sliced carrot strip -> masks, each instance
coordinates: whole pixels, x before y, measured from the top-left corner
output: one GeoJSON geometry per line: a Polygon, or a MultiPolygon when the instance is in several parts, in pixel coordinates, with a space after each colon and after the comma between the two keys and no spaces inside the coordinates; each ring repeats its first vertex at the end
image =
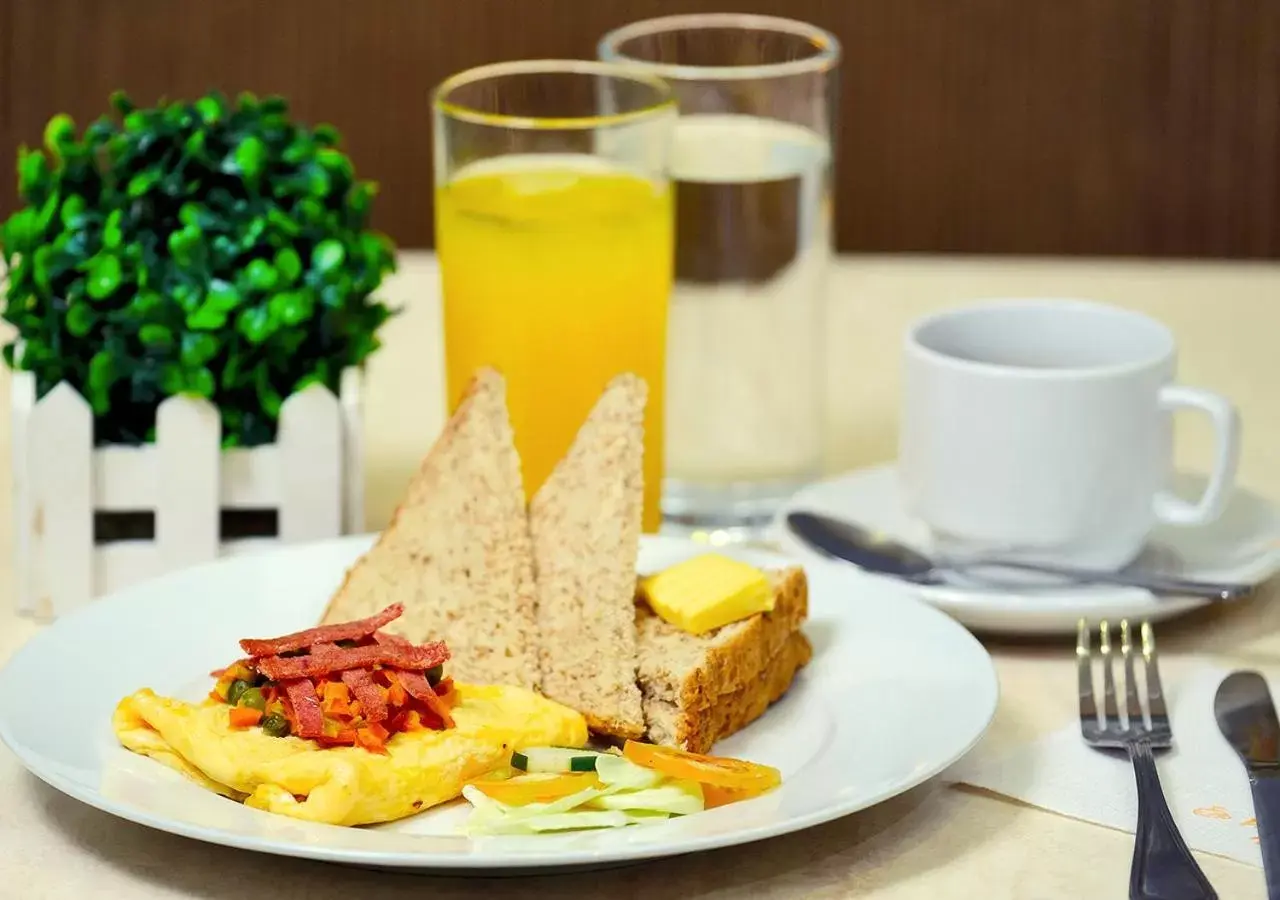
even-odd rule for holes
{"type": "Polygon", "coordinates": [[[760,793],[776,787],[781,781],[781,775],[776,768],[732,758],[695,754],[669,747],[628,740],[623,749],[624,756],[633,763],[662,773],[670,777],[687,779],[724,788],[753,790],[760,793]]]}

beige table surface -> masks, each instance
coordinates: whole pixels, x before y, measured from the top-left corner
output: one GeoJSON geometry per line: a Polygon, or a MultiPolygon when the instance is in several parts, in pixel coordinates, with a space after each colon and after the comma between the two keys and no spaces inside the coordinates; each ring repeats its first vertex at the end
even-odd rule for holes
{"type": "MultiPolygon", "coordinates": [[[[878,900],[1124,898],[1132,837],[973,792],[930,784],[873,809],[800,834],[753,845],[590,875],[485,881],[397,876],[229,851],[121,822],[64,797],[24,773],[8,751],[0,746],[0,898],[170,897],[397,900],[403,898],[598,896],[630,897],[864,897],[878,900]]],[[[834,471],[889,459],[894,455],[898,345],[907,322],[926,311],[983,297],[1076,296],[1109,301],[1157,315],[1175,329],[1181,343],[1181,379],[1227,393],[1238,402],[1245,424],[1241,482],[1280,499],[1280,266],[860,257],[841,261],[830,300],[829,468],[834,471]]],[[[430,256],[410,255],[384,293],[406,311],[386,329],[384,349],[371,367],[367,390],[368,516],[373,529],[385,522],[401,488],[443,421],[440,327],[435,272],[430,256]]],[[[1075,712],[1067,645],[1059,644],[989,644],[999,672],[1003,702],[984,748],[997,748],[1064,725],[1075,712]]],[[[1180,654],[1221,653],[1256,664],[1280,664],[1280,605],[1273,587],[1245,607],[1194,616],[1162,629],[1168,679],[1176,679],[1180,654]]],[[[1223,900],[1263,898],[1261,870],[1219,858],[1201,859],[1223,900]]],[[[14,615],[7,586],[0,601],[0,663],[39,627],[14,615]]],[[[1179,426],[1179,464],[1202,469],[1208,460],[1207,429],[1192,421],[1179,426]]],[[[9,579],[10,522],[0,521],[0,574],[9,579]]],[[[0,465],[7,467],[8,421],[0,417],[0,465]]],[[[9,484],[3,483],[0,507],[9,508],[9,484]]],[[[0,396],[8,397],[7,374],[2,374],[0,396]]]]}

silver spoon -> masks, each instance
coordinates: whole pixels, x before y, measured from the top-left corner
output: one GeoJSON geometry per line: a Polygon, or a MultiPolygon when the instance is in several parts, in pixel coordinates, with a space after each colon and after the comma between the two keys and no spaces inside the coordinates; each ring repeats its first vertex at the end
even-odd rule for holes
{"type": "Polygon", "coordinates": [[[912,548],[850,522],[810,512],[793,512],[786,517],[791,531],[807,544],[828,556],[845,560],[867,571],[889,575],[920,584],[940,584],[946,572],[960,573],[978,569],[1005,569],[1057,576],[1074,582],[1131,586],[1145,589],[1160,595],[1187,596],[1218,600],[1236,600],[1252,593],[1253,585],[1234,583],[1210,583],[1138,571],[1105,571],[992,557],[957,560],[933,560],[912,548]]]}

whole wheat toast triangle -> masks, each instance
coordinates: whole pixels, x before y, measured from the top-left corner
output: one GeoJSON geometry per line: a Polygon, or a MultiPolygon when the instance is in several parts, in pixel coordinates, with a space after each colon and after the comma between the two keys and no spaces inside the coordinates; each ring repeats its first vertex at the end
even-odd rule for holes
{"type": "Polygon", "coordinates": [[[622,738],[640,738],[645,726],[637,675],[637,653],[633,600],[643,501],[643,418],[648,388],[640,378],[626,373],[613,379],[586,418],[569,450],[534,497],[529,510],[537,588],[536,612],[540,647],[541,688],[547,696],[581,712],[594,732],[622,738]]]}
{"type": "Polygon", "coordinates": [[[339,622],[368,616],[394,602],[403,602],[405,614],[386,629],[417,642],[444,638],[451,649],[450,673],[461,681],[538,687],[539,676],[532,549],[520,463],[507,410],[505,379],[492,369],[478,371],[461,402],[411,479],[402,502],[373,547],[354,564],[324,613],[323,622],[339,622]]]}

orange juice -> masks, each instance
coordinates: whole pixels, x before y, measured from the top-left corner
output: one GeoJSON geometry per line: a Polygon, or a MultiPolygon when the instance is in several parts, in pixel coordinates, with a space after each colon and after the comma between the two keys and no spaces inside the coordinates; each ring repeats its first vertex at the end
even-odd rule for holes
{"type": "Polygon", "coordinates": [[[442,271],[447,383],[452,410],[477,367],[492,365],[508,380],[508,401],[527,492],[532,497],[565,452],[608,380],[629,370],[646,380],[650,391],[645,424],[645,531],[657,530],[663,468],[663,396],[667,314],[673,264],[673,211],[670,187],[614,167],[598,157],[571,155],[526,155],[497,158],[465,168],[437,192],[437,249],[442,271]]]}

